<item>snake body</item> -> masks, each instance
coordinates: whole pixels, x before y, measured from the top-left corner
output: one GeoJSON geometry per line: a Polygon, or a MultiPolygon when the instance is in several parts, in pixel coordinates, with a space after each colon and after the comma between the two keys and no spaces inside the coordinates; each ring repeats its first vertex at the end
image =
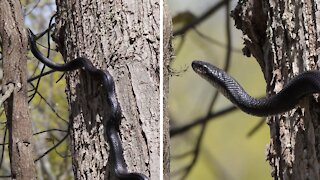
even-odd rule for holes
{"type": "Polygon", "coordinates": [[[307,71],[302,73],[295,77],[278,93],[269,97],[258,99],[252,97],[247,93],[245,91],[238,82],[231,77],[224,71],[206,62],[200,61],[192,61],[192,67],[195,72],[208,81],[215,87],[227,98],[234,104],[240,108],[243,111],[249,114],[259,116],[264,116],[273,115],[288,111],[296,106],[302,98],[313,93],[320,92],[320,71],[307,71]]]}
{"type": "Polygon", "coordinates": [[[38,49],[36,43],[35,36],[30,29],[29,31],[29,39],[31,51],[35,57],[47,66],[57,71],[71,71],[82,68],[92,76],[101,82],[105,91],[107,102],[111,110],[111,115],[110,119],[106,121],[105,128],[106,126],[105,134],[110,146],[110,156],[111,165],[114,175],[119,179],[124,180],[128,179],[137,180],[149,180],[146,176],[140,173],[129,173],[123,155],[123,149],[118,131],[119,127],[119,123],[121,119],[121,110],[118,102],[116,97],[115,88],[115,84],[113,79],[109,72],[105,70],[105,71],[95,68],[89,59],[83,57],[79,57],[71,61],[64,64],[58,64],[45,57],[38,49]]]}

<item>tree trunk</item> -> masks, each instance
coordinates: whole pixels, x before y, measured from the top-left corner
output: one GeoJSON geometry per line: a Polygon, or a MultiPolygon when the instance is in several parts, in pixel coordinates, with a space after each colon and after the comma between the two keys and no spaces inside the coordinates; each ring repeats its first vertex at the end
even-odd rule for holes
{"type": "Polygon", "coordinates": [[[14,89],[9,99],[5,103],[5,109],[7,120],[7,125],[9,132],[9,152],[11,167],[11,178],[20,180],[24,179],[28,180],[32,179],[36,179],[33,149],[32,130],[31,122],[29,118],[27,97],[27,56],[26,58],[28,42],[27,34],[25,30],[20,2],[16,0],[0,0],[0,33],[2,41],[3,67],[4,75],[2,83],[2,95],[7,89],[5,87],[9,84],[14,85],[14,89]]]}
{"type": "MultiPolygon", "coordinates": [[[[91,2],[73,0],[69,1],[57,0],[58,11],[56,31],[54,37],[65,60],[69,61],[77,57],[88,57],[97,68],[109,70],[116,84],[116,94],[122,110],[122,118],[120,128],[120,134],[124,151],[124,155],[129,171],[142,173],[154,180],[159,179],[160,132],[159,127],[160,118],[159,107],[159,39],[160,5],[158,0],[140,1],[121,1],[117,0],[111,1],[96,0],[91,2]]],[[[76,179],[112,179],[109,169],[107,143],[104,137],[103,123],[105,114],[109,109],[104,106],[103,92],[92,78],[83,71],[78,70],[67,74],[67,94],[70,107],[70,124],[74,175],[76,179]]]]}
{"type": "MultiPolygon", "coordinates": [[[[265,77],[267,84],[267,91],[269,95],[279,92],[293,77],[304,71],[310,70],[319,69],[318,61],[319,51],[318,37],[320,30],[319,22],[320,16],[318,8],[320,7],[318,1],[262,1],[248,0],[238,4],[233,13],[238,28],[242,30],[245,35],[246,50],[255,56],[260,65],[265,77]]],[[[318,144],[320,141],[319,111],[318,96],[305,97],[298,107],[288,112],[268,118],[271,138],[266,157],[272,168],[272,176],[276,179],[320,179],[319,164],[319,159],[320,148],[318,144]]]]}
{"type": "Polygon", "coordinates": [[[168,106],[167,108],[168,103],[169,87],[170,67],[170,63],[172,59],[173,48],[172,47],[172,29],[171,18],[169,10],[167,5],[167,1],[165,0],[163,3],[163,37],[163,90],[163,112],[164,110],[163,117],[163,179],[168,180],[170,179],[170,144],[169,123],[169,119],[168,106]]]}

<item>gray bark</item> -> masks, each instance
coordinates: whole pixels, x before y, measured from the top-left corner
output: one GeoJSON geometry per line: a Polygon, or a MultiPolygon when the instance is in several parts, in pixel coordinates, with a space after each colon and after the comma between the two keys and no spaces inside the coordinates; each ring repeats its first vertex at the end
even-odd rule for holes
{"type": "MultiPolygon", "coordinates": [[[[160,118],[159,109],[159,42],[160,5],[158,0],[140,1],[129,0],[123,1],[116,0],[112,1],[95,0],[91,1],[59,1],[56,2],[58,7],[57,28],[55,34],[55,41],[59,44],[59,49],[66,61],[82,56],[90,59],[96,67],[108,70],[113,77],[116,84],[117,97],[122,109],[122,119],[120,129],[125,159],[130,172],[140,172],[148,176],[152,179],[159,179],[160,132],[159,127],[160,118]]],[[[105,126],[103,128],[104,115],[108,108],[104,106],[101,90],[90,76],[81,71],[67,73],[67,94],[70,107],[72,152],[73,160],[73,168],[76,179],[111,179],[109,172],[107,143],[103,135],[105,126]]]]}
{"type": "Polygon", "coordinates": [[[0,33],[2,41],[3,69],[4,73],[2,84],[2,93],[6,92],[6,85],[13,83],[14,89],[10,97],[5,103],[5,109],[9,134],[9,152],[11,168],[11,178],[20,180],[25,179],[25,180],[36,179],[33,149],[34,145],[32,137],[32,127],[28,112],[27,79],[27,56],[26,58],[28,42],[27,34],[24,25],[21,6],[19,1],[15,0],[0,0],[0,33]]]}
{"type": "MultiPolygon", "coordinates": [[[[318,1],[262,1],[248,0],[238,4],[233,14],[235,18],[237,26],[243,31],[247,51],[254,55],[259,63],[264,73],[267,84],[267,91],[269,95],[279,92],[293,77],[304,71],[316,69],[319,69],[318,59],[319,55],[318,38],[320,31],[319,21],[320,17],[318,1]]],[[[276,179],[320,179],[319,158],[320,149],[318,145],[320,138],[319,113],[318,96],[311,96],[303,99],[297,108],[285,113],[275,116],[269,117],[267,121],[270,127],[270,143],[266,152],[266,157],[272,168],[272,176],[276,179]]]]}
{"type": "Polygon", "coordinates": [[[163,120],[163,179],[168,180],[170,179],[170,138],[169,129],[170,131],[169,124],[168,102],[169,88],[170,66],[170,63],[172,59],[173,50],[172,45],[172,25],[170,13],[167,5],[167,1],[163,1],[163,28],[164,26],[163,35],[163,89],[164,87],[163,94],[163,113],[164,111],[163,120]]]}

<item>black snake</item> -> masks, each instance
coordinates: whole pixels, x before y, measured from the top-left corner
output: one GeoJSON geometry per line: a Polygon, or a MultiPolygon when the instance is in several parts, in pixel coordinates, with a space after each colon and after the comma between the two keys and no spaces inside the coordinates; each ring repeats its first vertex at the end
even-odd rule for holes
{"type": "Polygon", "coordinates": [[[47,66],[57,71],[71,71],[82,68],[92,76],[101,82],[106,93],[106,98],[111,110],[111,115],[110,119],[106,121],[105,128],[106,128],[105,133],[110,146],[110,155],[112,171],[117,178],[123,180],[149,180],[146,176],[140,173],[129,173],[123,155],[123,149],[118,131],[119,127],[119,123],[121,118],[121,110],[118,102],[116,97],[115,88],[115,84],[113,79],[109,72],[105,70],[105,71],[95,68],[89,59],[83,57],[79,57],[71,61],[64,64],[58,64],[45,57],[42,53],[38,50],[33,32],[29,28],[29,39],[31,51],[35,57],[47,66]]]}
{"type": "Polygon", "coordinates": [[[300,99],[304,97],[313,93],[320,93],[320,71],[307,71],[302,73],[295,77],[278,93],[272,96],[260,99],[254,98],[247,94],[237,81],[232,78],[224,71],[206,62],[200,61],[192,61],[192,67],[195,72],[208,81],[219,90],[222,94],[243,111],[249,114],[260,116],[265,116],[277,114],[287,111],[293,108],[298,104],[300,99]]]}

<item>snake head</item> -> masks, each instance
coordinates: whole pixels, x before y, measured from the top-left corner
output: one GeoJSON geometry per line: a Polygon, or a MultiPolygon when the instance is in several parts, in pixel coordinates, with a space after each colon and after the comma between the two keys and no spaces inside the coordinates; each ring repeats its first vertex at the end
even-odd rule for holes
{"type": "Polygon", "coordinates": [[[200,61],[193,61],[192,63],[192,67],[195,72],[210,83],[226,97],[233,102],[235,98],[231,97],[233,96],[229,96],[234,92],[234,87],[240,87],[237,89],[242,89],[238,83],[224,71],[206,62],[200,61]]]}
{"type": "Polygon", "coordinates": [[[192,63],[192,67],[194,71],[198,74],[202,76],[203,74],[207,74],[208,68],[207,66],[211,64],[201,61],[193,61],[192,63]]]}
{"type": "Polygon", "coordinates": [[[216,67],[209,63],[202,61],[193,61],[192,63],[192,67],[195,72],[203,77],[207,77],[212,75],[212,74],[216,75],[220,73],[220,72],[224,72],[222,70],[216,67]]]}
{"type": "Polygon", "coordinates": [[[200,61],[194,61],[193,60],[192,65],[193,70],[203,78],[210,82],[211,83],[215,86],[218,84],[218,86],[221,86],[223,83],[225,79],[225,77],[229,77],[224,71],[206,62],[200,61]]]}

